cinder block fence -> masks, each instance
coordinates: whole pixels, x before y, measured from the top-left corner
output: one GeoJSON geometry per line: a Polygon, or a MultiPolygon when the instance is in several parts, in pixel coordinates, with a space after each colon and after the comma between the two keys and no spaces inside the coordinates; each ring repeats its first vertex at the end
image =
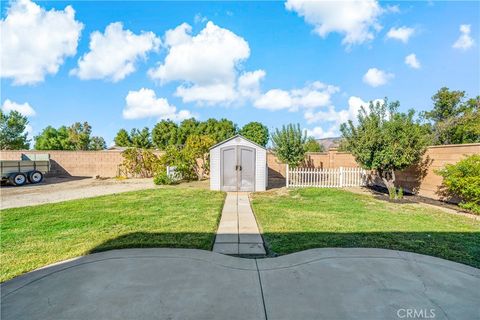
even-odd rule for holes
{"type": "MultiPolygon", "coordinates": [[[[428,148],[420,164],[396,173],[397,182],[407,190],[426,197],[439,198],[438,192],[442,182],[442,178],[434,172],[448,164],[453,164],[472,154],[480,154],[480,143],[474,144],[432,146],[428,148]]],[[[0,159],[5,160],[15,160],[20,159],[22,153],[49,153],[52,167],[51,174],[56,176],[115,177],[119,172],[119,165],[123,162],[121,151],[41,151],[21,150],[9,151],[1,150],[0,159]]],[[[308,153],[301,168],[307,172],[311,169],[315,169],[316,175],[306,173],[298,175],[297,183],[311,181],[308,183],[328,184],[338,177],[337,183],[340,183],[340,176],[337,170],[330,171],[326,169],[353,168],[360,168],[353,156],[348,153],[331,150],[323,153],[308,153]],[[331,172],[329,178],[324,177],[327,172],[331,172]]],[[[285,185],[286,171],[286,165],[282,163],[270,151],[267,155],[268,176],[270,181],[277,181],[276,185],[285,185]]],[[[374,183],[383,183],[377,179],[374,183]]]]}

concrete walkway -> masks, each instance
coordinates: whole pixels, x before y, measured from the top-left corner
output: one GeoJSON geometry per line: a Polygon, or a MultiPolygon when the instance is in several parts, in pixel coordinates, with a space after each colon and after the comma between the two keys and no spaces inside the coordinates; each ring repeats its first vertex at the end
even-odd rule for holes
{"type": "Polygon", "coordinates": [[[403,252],[378,249],[315,249],[276,258],[262,259],[243,259],[200,250],[178,249],[126,249],[93,254],[35,271],[16,278],[1,285],[1,320],[28,319],[247,319],[410,319],[415,311],[418,319],[480,319],[480,270],[460,264],[432,257],[403,252]]]}
{"type": "Polygon", "coordinates": [[[231,255],[246,256],[263,256],[266,254],[262,237],[259,231],[256,220],[250,205],[248,192],[228,192],[222,212],[222,214],[213,249],[214,252],[231,255]]]}

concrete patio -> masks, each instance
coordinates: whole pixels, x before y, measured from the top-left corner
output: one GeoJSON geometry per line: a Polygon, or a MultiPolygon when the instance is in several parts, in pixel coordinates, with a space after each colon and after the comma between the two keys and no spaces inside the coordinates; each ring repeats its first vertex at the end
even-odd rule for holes
{"type": "Polygon", "coordinates": [[[34,271],[1,284],[1,319],[239,319],[397,319],[404,318],[407,312],[428,315],[434,314],[434,319],[478,319],[480,314],[480,269],[432,257],[397,251],[377,249],[314,249],[276,258],[260,259],[237,258],[201,250],[177,249],[123,249],[94,254],[34,271]]]}

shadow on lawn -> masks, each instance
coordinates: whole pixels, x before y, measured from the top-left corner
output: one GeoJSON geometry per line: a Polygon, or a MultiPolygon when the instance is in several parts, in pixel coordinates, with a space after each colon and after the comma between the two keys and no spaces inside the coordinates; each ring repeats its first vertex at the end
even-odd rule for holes
{"type": "MultiPolygon", "coordinates": [[[[269,256],[281,255],[314,248],[352,247],[379,248],[413,252],[437,257],[458,262],[480,268],[480,231],[478,232],[362,232],[352,233],[318,232],[267,233],[263,234],[269,256]]],[[[90,251],[91,253],[115,249],[132,248],[153,248],[157,247],[184,248],[193,248],[211,251],[215,237],[215,233],[158,233],[136,232],[123,235],[104,242],[90,251]]]]}

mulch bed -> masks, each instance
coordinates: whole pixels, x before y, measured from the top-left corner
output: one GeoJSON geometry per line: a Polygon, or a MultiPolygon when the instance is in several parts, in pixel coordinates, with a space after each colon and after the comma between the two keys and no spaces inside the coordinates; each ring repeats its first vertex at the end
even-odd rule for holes
{"type": "Polygon", "coordinates": [[[434,199],[429,198],[409,193],[404,193],[404,199],[391,200],[388,195],[388,191],[385,187],[377,186],[368,186],[366,188],[372,191],[377,199],[391,202],[396,203],[422,203],[454,210],[469,214],[473,214],[472,213],[460,207],[456,204],[434,199]]]}

